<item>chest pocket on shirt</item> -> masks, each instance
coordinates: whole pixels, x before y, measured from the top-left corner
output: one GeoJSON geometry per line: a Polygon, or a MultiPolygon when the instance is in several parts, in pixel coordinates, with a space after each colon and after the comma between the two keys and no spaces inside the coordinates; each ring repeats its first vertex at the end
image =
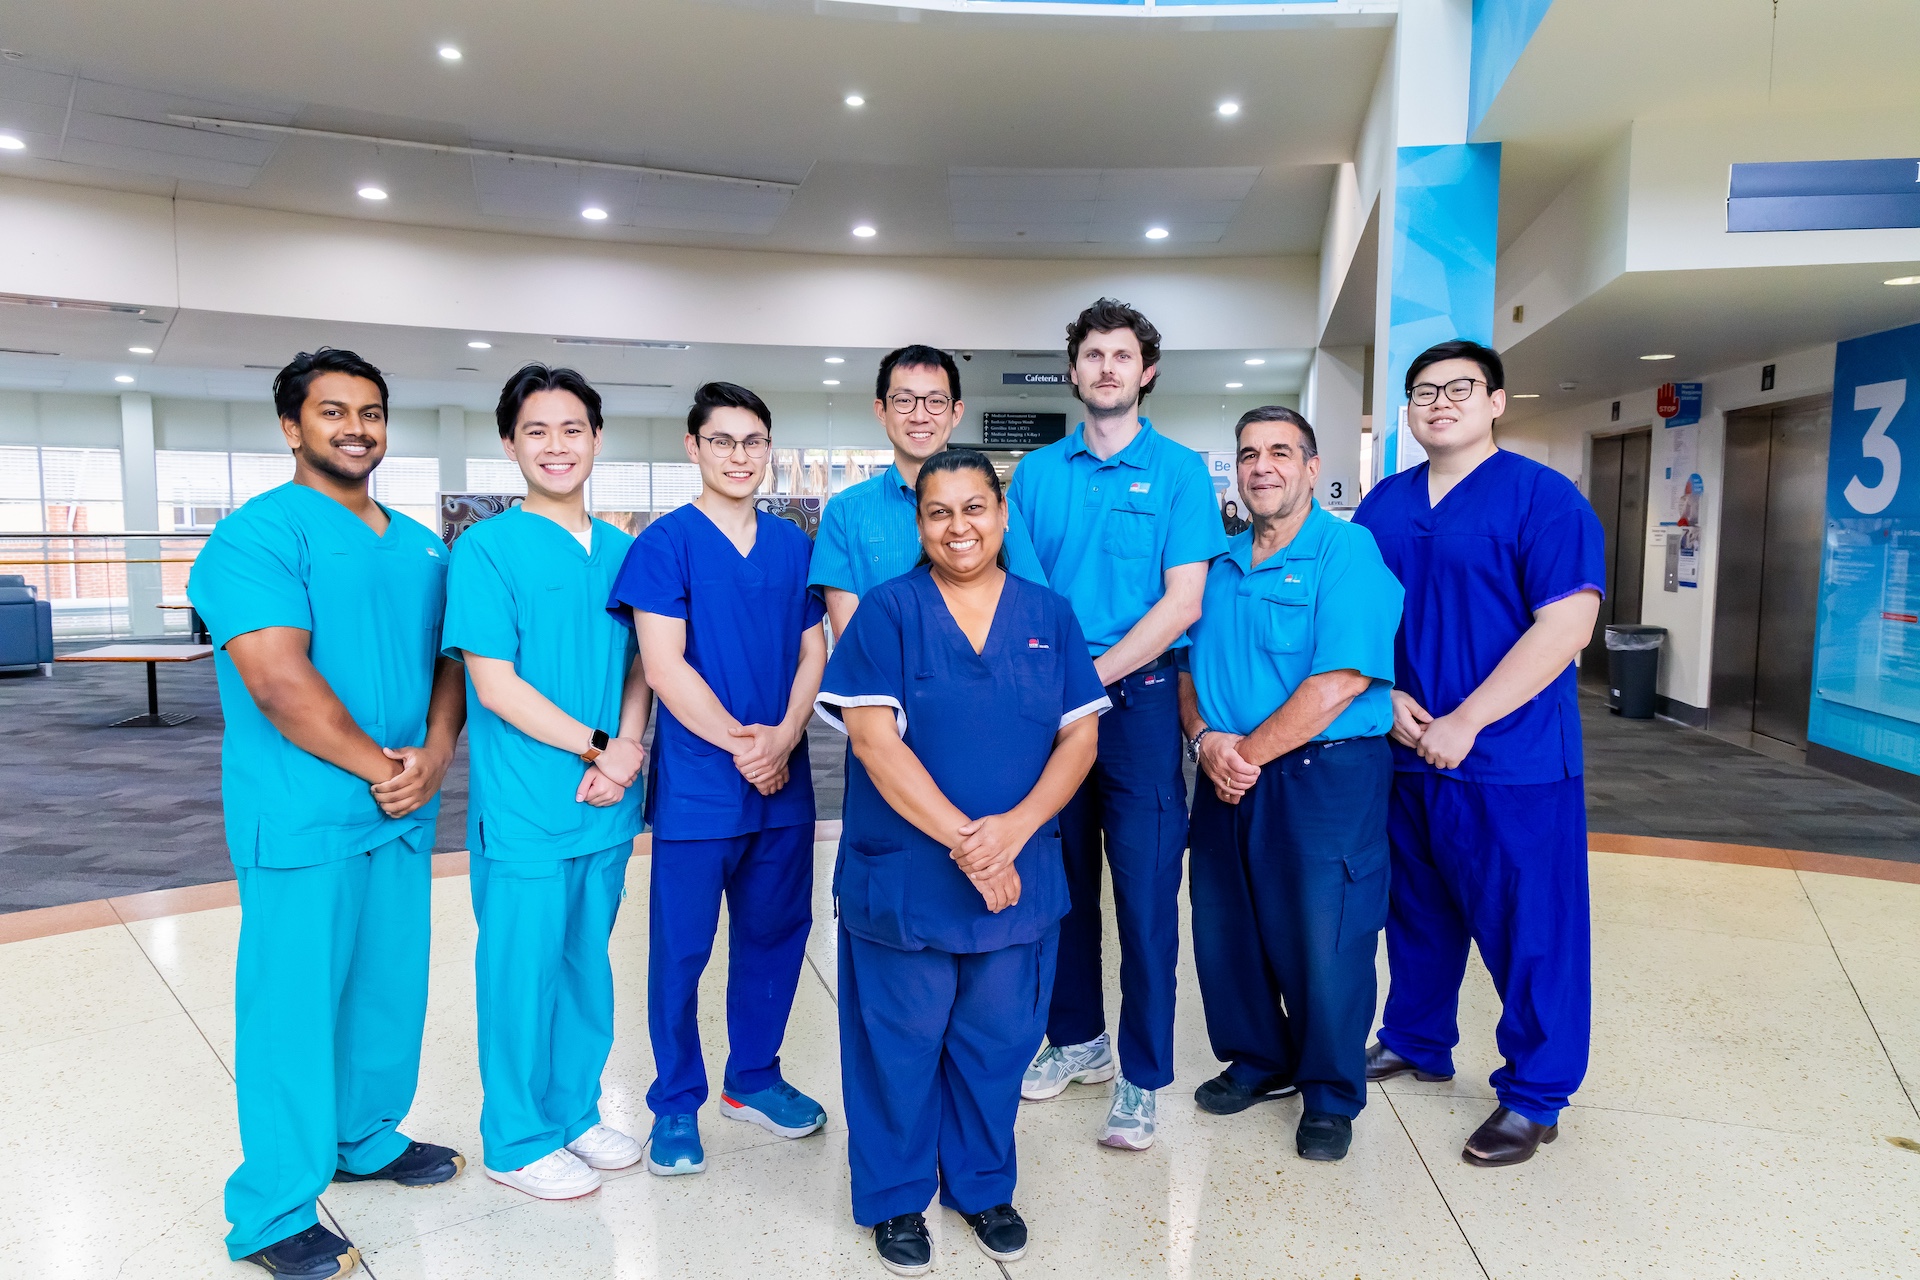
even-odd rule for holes
{"type": "Polygon", "coordinates": [[[1255,630],[1258,643],[1269,652],[1290,654],[1302,652],[1308,643],[1310,604],[1310,596],[1307,582],[1283,583],[1278,590],[1261,601],[1255,630]]]}
{"type": "Polygon", "coordinates": [[[1128,503],[1114,507],[1108,514],[1104,524],[1103,550],[1109,555],[1123,559],[1144,558],[1152,553],[1155,539],[1156,513],[1149,509],[1128,503]]]}

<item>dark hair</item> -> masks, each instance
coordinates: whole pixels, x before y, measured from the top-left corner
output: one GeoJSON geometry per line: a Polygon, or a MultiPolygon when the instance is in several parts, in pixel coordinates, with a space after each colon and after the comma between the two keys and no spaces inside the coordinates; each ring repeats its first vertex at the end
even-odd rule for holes
{"type": "Polygon", "coordinates": [[[715,410],[722,407],[732,407],[746,410],[757,416],[770,435],[772,431],[771,414],[763,400],[752,391],[733,383],[716,381],[707,383],[698,388],[687,417],[687,435],[697,435],[700,428],[706,425],[715,410]]]}
{"type": "Polygon", "coordinates": [[[921,344],[911,344],[890,352],[880,363],[876,380],[875,399],[886,400],[891,388],[891,375],[896,368],[940,368],[945,372],[949,386],[949,394],[956,401],[962,397],[959,371],[951,355],[945,351],[921,344]]]}
{"type": "Polygon", "coordinates": [[[1408,367],[1404,388],[1406,394],[1410,395],[1418,374],[1434,364],[1449,360],[1462,359],[1474,361],[1484,374],[1488,392],[1504,389],[1504,366],[1500,356],[1491,348],[1470,340],[1456,339],[1431,346],[1415,358],[1408,367]]]}
{"type": "Polygon", "coordinates": [[[1302,415],[1284,406],[1270,405],[1253,409],[1242,415],[1236,424],[1234,434],[1237,448],[1243,429],[1249,425],[1260,422],[1284,422],[1295,426],[1303,438],[1306,458],[1318,457],[1317,438],[1312,427],[1302,415]]]}
{"type": "MultiPolygon", "coordinates": [[[[991,461],[984,453],[970,448],[959,447],[946,449],[935,454],[922,464],[915,483],[915,498],[916,512],[925,492],[929,477],[938,473],[972,470],[983,473],[996,499],[1004,506],[1005,496],[997,471],[991,461]]],[[[995,562],[1003,570],[1009,566],[1004,541],[995,562]]],[[[918,564],[930,563],[930,559],[923,545],[918,564]]]]}
{"type": "Polygon", "coordinates": [[[273,396],[277,417],[298,422],[311,383],[320,373],[337,372],[369,380],[378,388],[383,411],[387,408],[389,389],[380,370],[353,351],[322,346],[312,352],[301,352],[275,376],[273,387],[273,396]]]}
{"type": "MultiPolygon", "coordinates": [[[[1089,333],[1131,330],[1138,340],[1144,366],[1156,366],[1161,356],[1161,334],[1141,312],[1115,299],[1102,297],[1083,311],[1066,327],[1068,367],[1075,365],[1080,348],[1089,333]]],[[[1153,380],[1143,382],[1139,392],[1143,398],[1150,392],[1153,380]]],[[[1074,387],[1074,394],[1079,397],[1078,387],[1074,387]]]]}
{"type": "Polygon", "coordinates": [[[501,439],[512,439],[520,412],[527,398],[541,391],[563,391],[575,395],[585,406],[591,428],[597,435],[603,427],[602,402],[599,393],[574,369],[563,367],[557,368],[531,362],[515,372],[504,385],[496,409],[496,422],[501,439]]]}

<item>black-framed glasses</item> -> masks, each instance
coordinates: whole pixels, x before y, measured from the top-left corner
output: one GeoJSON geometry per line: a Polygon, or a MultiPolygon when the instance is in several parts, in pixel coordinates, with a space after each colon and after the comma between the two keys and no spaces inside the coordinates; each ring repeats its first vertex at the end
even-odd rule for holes
{"type": "Polygon", "coordinates": [[[728,458],[738,449],[743,450],[748,458],[754,460],[764,459],[768,454],[771,443],[770,436],[757,433],[740,440],[728,435],[714,435],[697,435],[714,458],[721,460],[728,458]]]}
{"type": "Polygon", "coordinates": [[[1474,386],[1487,386],[1483,380],[1470,378],[1452,379],[1445,384],[1417,383],[1410,389],[1409,398],[1413,405],[1423,407],[1430,406],[1436,402],[1443,390],[1448,400],[1455,403],[1464,402],[1472,396],[1474,386]]]}
{"type": "Polygon", "coordinates": [[[893,392],[886,400],[895,414],[906,415],[913,413],[918,405],[924,403],[928,413],[938,416],[947,412],[955,401],[947,393],[934,393],[919,395],[905,391],[893,392]]]}

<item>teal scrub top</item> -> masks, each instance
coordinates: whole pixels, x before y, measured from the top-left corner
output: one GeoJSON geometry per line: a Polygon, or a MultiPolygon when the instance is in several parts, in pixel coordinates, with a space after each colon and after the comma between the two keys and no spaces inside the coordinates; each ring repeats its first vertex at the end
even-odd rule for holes
{"type": "Polygon", "coordinates": [[[1316,501],[1292,542],[1255,566],[1251,562],[1253,530],[1244,531],[1229,540],[1227,554],[1212,562],[1199,619],[1193,626],[1187,660],[1203,721],[1212,729],[1248,735],[1287,701],[1307,677],[1332,671],[1354,670],[1373,681],[1313,740],[1330,741],[1387,734],[1392,724],[1391,686],[1404,591],[1387,567],[1370,532],[1327,513],[1316,501]]]}
{"type": "MultiPolygon", "coordinates": [[[[1069,437],[1027,455],[1015,471],[1008,498],[1025,523],[1049,585],[1072,603],[1094,657],[1116,644],[1164,594],[1164,571],[1183,564],[1207,561],[1225,551],[1225,536],[1207,465],[1198,453],[1162,436],[1145,420],[1128,446],[1104,462],[1087,450],[1083,423],[1069,437]]],[[[1177,649],[1188,644],[1184,633],[1171,647],[1177,649]]]]}
{"type": "MultiPolygon", "coordinates": [[[[907,484],[895,464],[884,472],[834,495],[826,505],[811,553],[808,585],[849,591],[859,598],[881,583],[911,571],[919,564],[922,552],[917,525],[917,507],[913,487],[907,484]]],[[[1024,522],[1011,510],[1004,548],[1007,571],[1039,585],[1048,585],[1024,522]]]]}
{"type": "MultiPolygon", "coordinates": [[[[510,662],[519,676],[563,711],[589,727],[617,735],[626,677],[637,650],[632,632],[610,617],[604,605],[633,538],[605,521],[592,521],[592,555],[560,524],[516,506],[469,528],[454,545],[447,595],[444,653],[457,659],[463,652],[510,662]]],[[[620,803],[600,808],[574,799],[586,766],[574,752],[540,743],[481,705],[469,674],[467,728],[470,754],[469,849],[478,855],[504,861],[555,861],[606,850],[640,834],[642,783],[637,778],[620,803]]]]}
{"type": "Polygon", "coordinates": [[[229,855],[238,867],[292,868],[345,859],[400,838],[417,850],[431,847],[439,796],[400,820],[381,812],[366,781],[294,745],[259,711],[225,648],[235,637],[266,628],[289,627],[310,632],[309,659],[360,728],[380,746],[396,749],[424,744],[447,582],[448,554],[440,539],[420,523],[387,508],[387,531],[381,536],[339,502],[307,486],[290,482],[262,494],[218,522],[192,567],[187,595],[211,631],[223,717],[222,792],[229,855]]]}

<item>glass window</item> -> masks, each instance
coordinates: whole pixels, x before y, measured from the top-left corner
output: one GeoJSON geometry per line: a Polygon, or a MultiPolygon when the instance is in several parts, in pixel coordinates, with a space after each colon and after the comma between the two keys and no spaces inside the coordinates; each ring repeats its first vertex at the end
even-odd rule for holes
{"type": "Polygon", "coordinates": [[[237,452],[228,455],[231,481],[231,507],[237,508],[252,498],[292,481],[295,469],[291,453],[251,453],[237,452]]]}
{"type": "Polygon", "coordinates": [[[526,494],[525,479],[516,463],[503,457],[469,459],[466,464],[467,481],[466,488],[469,493],[484,494],[526,494]]]}
{"type": "Polygon", "coordinates": [[[588,481],[588,504],[594,512],[643,512],[651,510],[651,477],[649,463],[597,461],[588,481]]]}

